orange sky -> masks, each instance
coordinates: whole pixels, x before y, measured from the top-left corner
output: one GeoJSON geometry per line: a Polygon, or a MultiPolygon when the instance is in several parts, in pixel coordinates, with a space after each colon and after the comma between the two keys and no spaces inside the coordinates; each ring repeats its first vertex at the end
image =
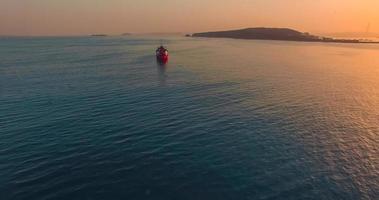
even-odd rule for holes
{"type": "Polygon", "coordinates": [[[132,0],[0,0],[0,35],[85,35],[95,33],[117,34],[125,32],[139,33],[144,32],[192,32],[262,26],[269,27],[287,27],[314,33],[357,32],[365,32],[368,26],[370,32],[379,32],[379,0],[132,0]]]}

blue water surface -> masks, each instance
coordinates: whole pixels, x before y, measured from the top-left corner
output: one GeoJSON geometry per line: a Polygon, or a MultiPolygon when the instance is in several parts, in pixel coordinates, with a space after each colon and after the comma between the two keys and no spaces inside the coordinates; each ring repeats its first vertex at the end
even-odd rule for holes
{"type": "Polygon", "coordinates": [[[379,199],[379,46],[366,44],[334,44],[218,39],[203,39],[175,37],[129,36],[125,37],[21,37],[0,39],[0,200],[89,199],[93,200],[116,199],[193,200],[279,199],[379,199]],[[167,65],[158,65],[153,54],[161,41],[169,47],[171,59],[167,65]]]}

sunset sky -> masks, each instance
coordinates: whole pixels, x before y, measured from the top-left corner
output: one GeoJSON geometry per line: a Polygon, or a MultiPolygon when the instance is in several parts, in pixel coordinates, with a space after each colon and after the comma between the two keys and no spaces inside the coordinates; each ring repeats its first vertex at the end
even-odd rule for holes
{"type": "Polygon", "coordinates": [[[138,33],[159,32],[192,32],[262,26],[269,27],[287,27],[314,33],[359,32],[379,32],[379,0],[133,0],[6,0],[0,0],[0,35],[78,35],[98,33],[115,34],[126,32],[138,33]]]}

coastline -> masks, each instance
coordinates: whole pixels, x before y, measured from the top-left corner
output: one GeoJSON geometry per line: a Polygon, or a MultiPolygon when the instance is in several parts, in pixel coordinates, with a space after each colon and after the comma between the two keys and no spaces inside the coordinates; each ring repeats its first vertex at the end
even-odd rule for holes
{"type": "Polygon", "coordinates": [[[311,33],[303,32],[287,28],[270,28],[258,27],[256,28],[250,28],[235,30],[208,32],[195,33],[191,35],[186,35],[186,37],[193,37],[216,38],[244,39],[249,40],[265,40],[282,41],[305,42],[335,43],[358,44],[379,44],[379,41],[370,40],[362,39],[340,39],[336,38],[319,36],[310,34],[311,33]]]}

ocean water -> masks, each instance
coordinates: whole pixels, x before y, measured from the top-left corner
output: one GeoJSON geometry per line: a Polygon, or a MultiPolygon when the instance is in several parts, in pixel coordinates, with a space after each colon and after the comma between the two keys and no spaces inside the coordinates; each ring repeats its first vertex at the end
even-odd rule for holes
{"type": "Polygon", "coordinates": [[[124,37],[65,37],[0,38],[0,200],[88,199],[92,200],[115,199],[193,200],[280,199],[379,199],[379,46],[370,44],[336,44],[171,37],[128,36],[124,37]],[[154,56],[155,49],[161,41],[169,47],[171,57],[168,65],[158,65],[154,56]]]}

